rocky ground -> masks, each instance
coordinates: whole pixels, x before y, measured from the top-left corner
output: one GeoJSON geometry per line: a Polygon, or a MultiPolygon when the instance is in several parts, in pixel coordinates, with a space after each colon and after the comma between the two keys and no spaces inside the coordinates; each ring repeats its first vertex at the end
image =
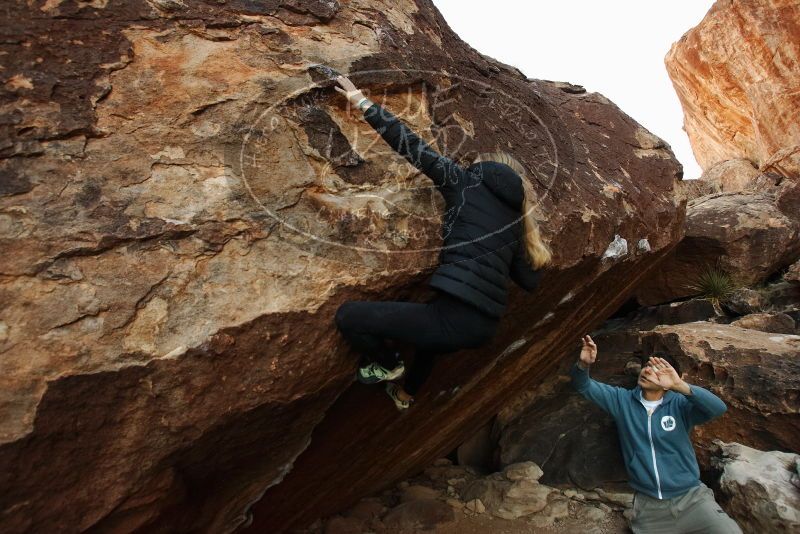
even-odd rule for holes
{"type": "Polygon", "coordinates": [[[615,493],[556,488],[537,483],[542,471],[532,462],[515,464],[498,473],[480,475],[472,467],[455,465],[447,458],[442,458],[413,478],[406,480],[376,496],[366,498],[342,513],[319,521],[296,534],[338,534],[387,533],[410,534],[420,532],[432,534],[514,534],[531,533],[606,534],[628,532],[624,512],[630,505],[632,495],[627,491],[615,493]]]}

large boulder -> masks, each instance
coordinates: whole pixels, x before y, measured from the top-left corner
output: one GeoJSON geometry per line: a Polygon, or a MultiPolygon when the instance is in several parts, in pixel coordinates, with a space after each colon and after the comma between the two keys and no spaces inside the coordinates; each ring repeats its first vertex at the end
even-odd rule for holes
{"type": "Polygon", "coordinates": [[[684,110],[684,126],[699,164],[705,170],[722,161],[741,158],[754,162],[761,170],[770,170],[785,176],[800,177],[800,125],[797,119],[800,108],[800,6],[796,0],[719,0],[713,5],[700,24],[683,35],[671,48],[665,58],[666,67],[684,110]]]}
{"type": "Polygon", "coordinates": [[[743,159],[732,159],[723,161],[716,164],[704,172],[699,181],[707,183],[713,187],[713,192],[735,192],[748,189],[756,185],[758,176],[761,174],[758,170],[749,160],[743,159]]]}
{"type": "Polygon", "coordinates": [[[776,451],[764,452],[736,443],[726,443],[718,442],[719,449],[714,460],[715,466],[722,471],[719,483],[722,496],[721,501],[726,510],[736,521],[746,534],[756,534],[778,532],[800,532],[800,455],[776,451]]]}
{"type": "Polygon", "coordinates": [[[699,283],[703,274],[713,269],[729,274],[734,285],[752,285],[764,281],[773,274],[788,266],[800,256],[800,181],[792,182],[787,180],[777,183],[766,179],[758,190],[710,194],[688,201],[685,236],[673,253],[637,290],[638,301],[644,305],[651,305],[700,294],[699,283]]]}
{"type": "Polygon", "coordinates": [[[615,423],[603,410],[587,401],[579,393],[566,391],[554,398],[538,402],[504,427],[498,445],[500,461],[503,466],[528,460],[540,464],[544,472],[542,482],[546,484],[567,484],[589,490],[611,483],[624,483],[627,479],[615,423]]]}
{"type": "Polygon", "coordinates": [[[429,0],[322,2],[313,0],[200,2],[152,0],[145,2],[10,2],[0,9],[3,57],[0,229],[3,314],[0,318],[0,520],[3,531],[230,531],[247,520],[247,509],[264,494],[254,517],[258,530],[276,532],[333,513],[424,466],[465,439],[516,392],[553,374],[564,353],[563,339],[576,339],[612,313],[681,237],[684,208],[672,193],[682,171],[668,146],[601,95],[567,84],[528,79],[517,70],[478,54],[455,35],[429,0]],[[438,261],[442,200],[427,180],[397,156],[321,77],[320,62],[347,74],[449,156],[467,164],[477,153],[501,148],[513,152],[529,170],[539,198],[543,232],[556,254],[535,295],[512,292],[510,308],[494,341],[482,349],[442,358],[411,413],[401,418],[381,389],[352,384],[356,361],[331,321],[337,307],[348,299],[421,299],[428,295],[424,282],[438,261]]]}

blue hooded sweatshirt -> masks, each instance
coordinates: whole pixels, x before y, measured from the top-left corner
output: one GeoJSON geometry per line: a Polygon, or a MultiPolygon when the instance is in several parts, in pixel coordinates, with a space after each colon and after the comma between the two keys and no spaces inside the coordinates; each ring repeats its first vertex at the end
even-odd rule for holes
{"type": "Polygon", "coordinates": [[[681,495],[700,484],[698,463],[690,438],[692,427],[706,422],[726,412],[726,404],[711,392],[696,385],[690,385],[691,395],[685,395],[671,391],[665,392],[662,403],[650,414],[641,402],[641,386],[629,389],[607,385],[591,379],[587,371],[582,369],[576,363],[571,370],[572,383],[578,392],[610,414],[616,422],[630,486],[636,490],[657,499],[668,499],[681,495]]]}

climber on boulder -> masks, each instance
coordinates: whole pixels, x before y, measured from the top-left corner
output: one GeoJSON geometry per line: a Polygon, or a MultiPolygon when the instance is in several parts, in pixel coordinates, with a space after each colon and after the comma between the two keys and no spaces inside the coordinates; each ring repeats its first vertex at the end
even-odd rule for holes
{"type": "Polygon", "coordinates": [[[335,89],[347,97],[353,106],[363,111],[365,119],[391,147],[429,178],[445,200],[445,211],[442,229],[443,245],[440,255],[440,263],[429,283],[437,294],[425,303],[386,301],[352,301],[343,303],[335,313],[336,326],[362,357],[356,377],[362,384],[396,380],[403,375],[405,368],[397,353],[387,347],[386,340],[410,344],[415,348],[415,356],[402,387],[389,381],[386,390],[400,410],[406,409],[432,370],[436,355],[482,346],[492,338],[507,303],[508,277],[529,292],[535,289],[540,277],[540,269],[550,262],[551,252],[542,238],[533,213],[537,197],[520,164],[505,153],[482,154],[466,168],[439,154],[389,111],[365,97],[347,77],[337,75],[335,89]]]}
{"type": "Polygon", "coordinates": [[[635,388],[628,389],[607,385],[590,379],[588,369],[597,358],[597,346],[588,334],[582,340],[583,344],[579,359],[571,369],[572,383],[579,393],[611,415],[616,423],[630,486],[635,490],[631,526],[634,533],[680,533],[741,534],[739,527],[717,504],[712,490],[700,481],[698,464],[690,437],[693,426],[705,423],[726,412],[726,404],[712,393],[696,385],[691,385],[682,380],[675,363],[654,355],[643,365],[635,388]]]}

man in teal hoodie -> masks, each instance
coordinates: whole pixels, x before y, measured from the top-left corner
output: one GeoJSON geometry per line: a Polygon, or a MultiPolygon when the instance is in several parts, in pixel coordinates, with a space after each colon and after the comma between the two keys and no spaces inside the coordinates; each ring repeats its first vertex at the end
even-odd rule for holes
{"type": "Polygon", "coordinates": [[[673,366],[664,358],[652,357],[642,367],[636,387],[630,390],[600,383],[591,379],[587,369],[597,358],[597,347],[588,335],[583,338],[582,354],[571,370],[573,386],[586,398],[599,406],[613,417],[616,423],[630,484],[635,491],[631,524],[634,533],[661,534],[695,533],[730,534],[742,533],[739,527],[717,504],[712,491],[700,481],[698,465],[690,437],[692,427],[707,422],[727,411],[724,402],[709,391],[683,381],[673,366]]]}

